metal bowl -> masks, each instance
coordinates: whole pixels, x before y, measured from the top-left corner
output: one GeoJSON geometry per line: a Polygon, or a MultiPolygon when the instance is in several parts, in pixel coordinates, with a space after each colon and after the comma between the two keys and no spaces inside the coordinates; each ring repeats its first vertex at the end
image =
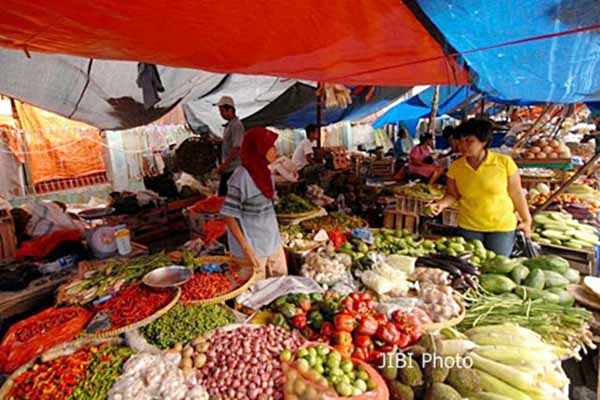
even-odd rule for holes
{"type": "Polygon", "coordinates": [[[193,273],[191,270],[183,266],[178,266],[174,265],[172,266],[164,267],[156,269],[146,274],[143,279],[143,283],[149,287],[158,288],[166,288],[179,286],[187,282],[192,277],[193,273]]]}

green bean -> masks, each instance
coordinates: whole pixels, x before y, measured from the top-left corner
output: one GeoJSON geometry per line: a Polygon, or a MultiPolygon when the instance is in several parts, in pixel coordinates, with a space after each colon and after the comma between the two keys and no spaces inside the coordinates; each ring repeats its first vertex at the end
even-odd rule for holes
{"type": "Polygon", "coordinates": [[[220,305],[194,306],[187,306],[182,304],[178,304],[166,314],[150,324],[142,328],[141,332],[148,342],[162,349],[172,348],[177,343],[185,343],[206,332],[229,324],[235,322],[235,317],[231,311],[220,305]]]}

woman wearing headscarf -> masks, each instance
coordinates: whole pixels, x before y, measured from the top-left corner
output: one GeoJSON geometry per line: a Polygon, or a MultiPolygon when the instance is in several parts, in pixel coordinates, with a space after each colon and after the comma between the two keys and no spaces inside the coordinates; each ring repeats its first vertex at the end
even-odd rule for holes
{"type": "Polygon", "coordinates": [[[278,135],[264,128],[252,128],[245,133],[241,148],[241,166],[237,167],[228,182],[228,190],[222,210],[228,230],[228,240],[231,254],[234,258],[250,262],[256,270],[258,279],[287,274],[287,266],[281,240],[273,202],[273,198],[275,193],[269,164],[276,160],[277,156],[275,142],[278,135]]]}

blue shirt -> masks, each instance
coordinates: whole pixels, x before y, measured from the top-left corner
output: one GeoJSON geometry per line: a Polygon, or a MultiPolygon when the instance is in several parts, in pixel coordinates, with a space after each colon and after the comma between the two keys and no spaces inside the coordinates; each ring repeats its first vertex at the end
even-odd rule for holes
{"type": "MultiPolygon", "coordinates": [[[[236,218],[247,241],[258,257],[268,257],[272,255],[280,244],[280,235],[274,207],[272,200],[267,199],[257,187],[248,171],[242,166],[238,166],[228,182],[228,190],[221,214],[236,218]]],[[[228,241],[231,254],[235,257],[245,257],[241,247],[230,231],[228,229],[228,241]]]]}

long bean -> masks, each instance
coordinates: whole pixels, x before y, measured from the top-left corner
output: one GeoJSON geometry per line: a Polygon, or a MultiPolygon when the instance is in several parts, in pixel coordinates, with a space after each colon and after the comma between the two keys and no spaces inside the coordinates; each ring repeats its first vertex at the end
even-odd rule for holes
{"type": "Polygon", "coordinates": [[[576,351],[580,348],[586,352],[586,347],[595,348],[591,340],[591,333],[589,329],[589,323],[592,318],[592,313],[582,308],[561,305],[549,303],[541,299],[535,300],[524,300],[493,295],[481,289],[471,289],[462,295],[467,305],[467,312],[464,319],[458,327],[463,331],[479,325],[492,325],[510,322],[515,323],[539,333],[546,342],[576,351]]]}

